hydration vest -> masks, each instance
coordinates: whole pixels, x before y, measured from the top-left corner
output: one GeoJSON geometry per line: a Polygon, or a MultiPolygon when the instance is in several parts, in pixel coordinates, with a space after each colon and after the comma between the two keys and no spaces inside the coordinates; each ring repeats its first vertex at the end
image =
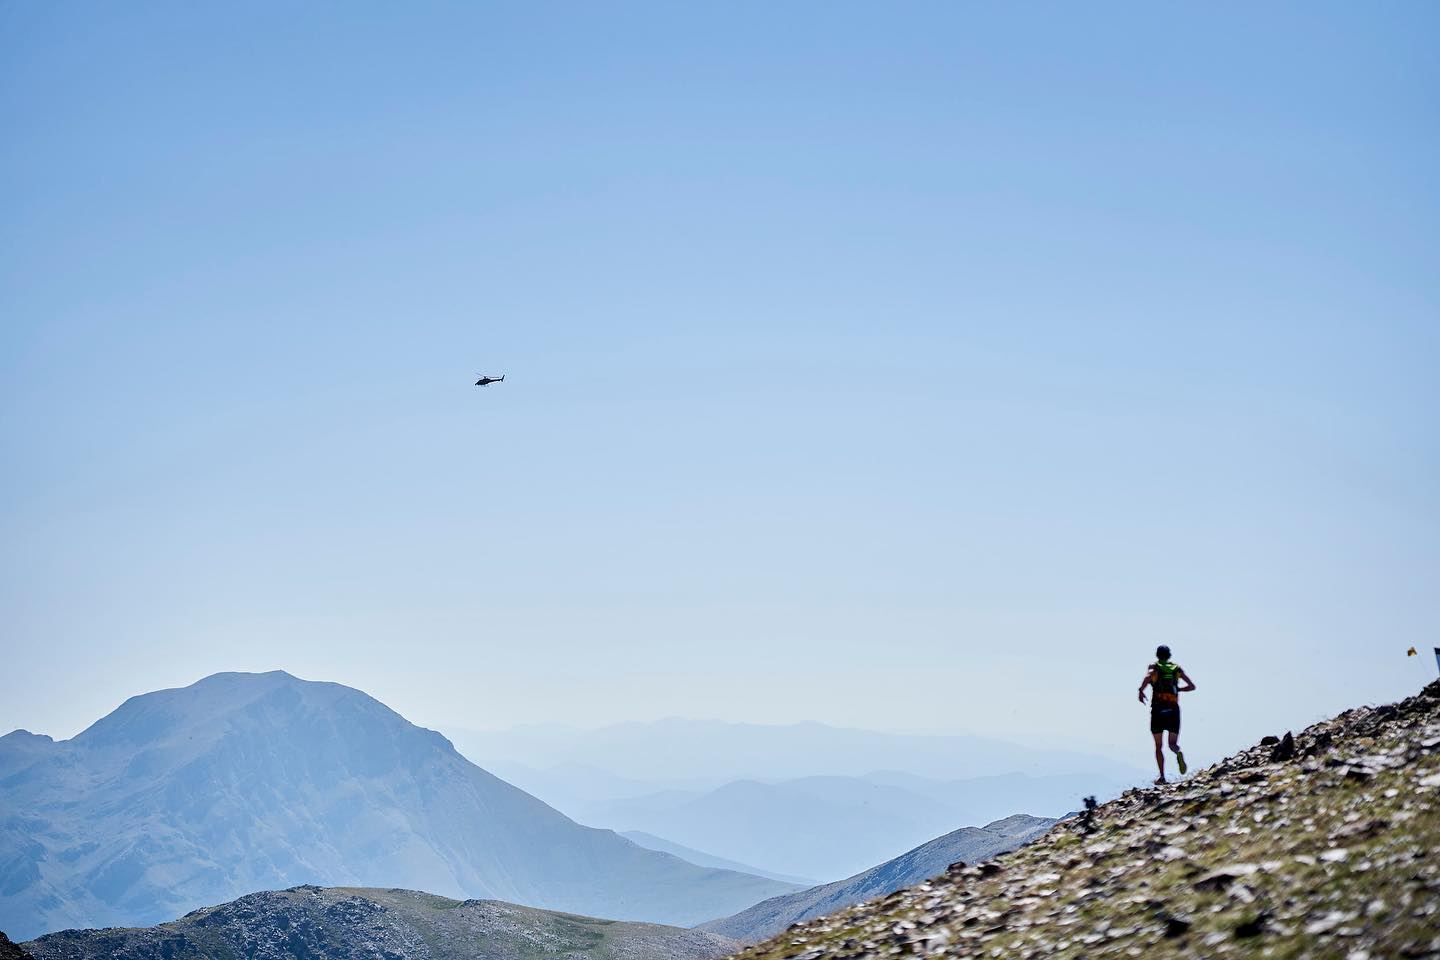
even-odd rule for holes
{"type": "Polygon", "coordinates": [[[1153,686],[1153,695],[1152,708],[1157,709],[1178,709],[1178,676],[1180,669],[1178,665],[1170,661],[1159,661],[1152,666],[1153,686]]]}

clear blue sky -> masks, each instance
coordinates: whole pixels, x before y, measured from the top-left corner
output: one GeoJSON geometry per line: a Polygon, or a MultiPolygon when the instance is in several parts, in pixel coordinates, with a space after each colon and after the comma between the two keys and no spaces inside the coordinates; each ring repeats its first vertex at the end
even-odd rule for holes
{"type": "Polygon", "coordinates": [[[69,736],[129,695],[227,669],[278,669],[362,687],[423,724],[487,727],[550,719],[591,724],[672,714],[1087,738],[1146,761],[1148,734],[1132,692],[1156,642],[1169,641],[1202,688],[1188,702],[1187,737],[1215,752],[1354,702],[1409,694],[1436,669],[1403,649],[1440,643],[1440,6],[1431,3],[1151,4],[14,3],[0,5],[0,438],[0,725],[69,736]],[[471,387],[480,372],[508,374],[504,386],[471,387]]]}

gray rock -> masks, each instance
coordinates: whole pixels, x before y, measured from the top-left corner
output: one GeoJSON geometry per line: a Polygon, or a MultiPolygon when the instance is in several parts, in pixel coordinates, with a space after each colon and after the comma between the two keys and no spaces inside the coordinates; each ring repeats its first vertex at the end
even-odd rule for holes
{"type": "Polygon", "coordinates": [[[0,960],[32,960],[29,954],[19,946],[12,942],[4,932],[0,932],[0,960]]]}

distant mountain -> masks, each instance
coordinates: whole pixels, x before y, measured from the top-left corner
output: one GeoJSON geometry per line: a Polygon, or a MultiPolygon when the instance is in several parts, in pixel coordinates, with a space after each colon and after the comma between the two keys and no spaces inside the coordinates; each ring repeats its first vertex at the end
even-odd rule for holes
{"type": "Polygon", "coordinates": [[[530,726],[495,732],[454,731],[461,750],[585,825],[648,833],[728,861],[755,865],[770,875],[844,877],[963,824],[988,822],[1019,808],[1054,816],[1076,809],[1085,795],[1107,798],[1154,775],[1100,756],[1062,750],[1038,750],[984,737],[912,735],[832,727],[821,724],[766,725],[674,719],[621,724],[590,730],[556,725],[530,726]]]}
{"type": "Polygon", "coordinates": [[[593,915],[691,925],[795,888],[772,880],[702,867],[636,845],[608,830],[584,828],[547,805],[463,759],[442,735],[415,726],[359,690],[272,674],[218,674],[185,688],[136,696],[71,740],[60,742],[18,731],[0,739],[0,928],[22,938],[65,927],[153,923],[251,892],[306,883],[409,887],[454,897],[486,897],[593,915]]]}
{"type": "Polygon", "coordinates": [[[457,901],[407,890],[325,888],[304,886],[283,891],[256,893],[233,902],[192,912],[179,920],[149,928],[72,930],[49,934],[24,945],[36,960],[210,960],[241,957],[256,960],[511,960],[518,958],[562,957],[568,960],[711,960],[729,953],[738,945],[722,936],[674,927],[603,920],[485,900],[457,901]]]}
{"type": "MultiPolygon", "coordinates": [[[[589,812],[596,803],[673,791],[683,794],[697,795],[716,788],[736,778],[731,777],[678,778],[660,777],[645,779],[620,777],[590,764],[563,763],[544,769],[506,759],[497,759],[493,764],[480,764],[503,779],[540,798],[580,822],[589,823],[574,811],[589,812]]],[[[462,755],[475,759],[462,749],[462,755]]]]}
{"type": "Polygon", "coordinates": [[[698,928],[745,942],[757,942],[778,934],[792,924],[894,892],[945,872],[950,864],[962,861],[971,865],[1016,848],[1045,833],[1057,820],[1023,815],[1013,815],[980,828],[965,827],[924,844],[896,858],[847,879],[767,900],[735,915],[703,924],[698,928]]]}
{"type": "Polygon", "coordinates": [[[644,832],[739,863],[754,863],[773,874],[815,876],[825,881],[848,876],[966,823],[986,823],[1019,808],[1056,817],[1079,808],[1085,795],[1116,796],[1125,784],[1097,776],[1070,775],[1031,777],[1022,774],[941,782],[894,772],[857,777],[812,777],[769,783],[742,780],[708,792],[670,791],[573,807],[565,811],[588,825],[644,832]]]}
{"type": "Polygon", "coordinates": [[[770,871],[828,879],[844,877],[955,827],[947,805],[897,788],[848,777],[811,777],[777,783],[738,781],[700,795],[665,794],[602,805],[595,822],[640,830],[741,862],[757,862],[770,871]]]}
{"type": "Polygon", "coordinates": [[[708,854],[642,831],[621,831],[621,835],[647,849],[665,852],[697,865],[740,872],[768,878],[805,887],[813,886],[816,881],[812,879],[773,873],[748,865],[708,854]]]}
{"type": "Polygon", "coordinates": [[[976,823],[992,821],[1018,809],[1027,809],[1043,815],[1058,816],[1078,809],[1086,795],[1094,795],[1102,799],[1118,796],[1123,790],[1135,785],[1135,779],[1101,774],[1030,775],[1018,773],[962,779],[937,780],[894,771],[882,771],[866,775],[863,779],[929,798],[946,806],[951,812],[951,823],[976,823]]]}
{"type": "Polygon", "coordinates": [[[672,718],[653,722],[622,723],[590,730],[554,724],[525,726],[499,731],[449,730],[460,752],[487,769],[506,770],[518,764],[554,776],[569,770],[584,778],[577,793],[584,796],[632,796],[641,791],[596,793],[594,770],[618,780],[665,781],[677,786],[685,781],[784,780],[815,776],[863,776],[877,770],[896,770],[930,779],[953,780],[1016,773],[1043,776],[1078,774],[1116,778],[1129,782],[1145,772],[1105,757],[1076,751],[1036,749],[989,737],[903,734],[837,727],[812,722],[786,725],[772,725],[672,718]]]}

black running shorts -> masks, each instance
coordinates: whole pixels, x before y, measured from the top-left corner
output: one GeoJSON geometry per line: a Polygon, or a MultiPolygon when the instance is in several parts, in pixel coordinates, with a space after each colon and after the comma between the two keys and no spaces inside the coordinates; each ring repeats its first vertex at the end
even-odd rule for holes
{"type": "Polygon", "coordinates": [[[1168,710],[1152,710],[1151,717],[1151,734],[1156,734],[1168,731],[1177,735],[1180,731],[1180,712],[1177,708],[1168,710]]]}

